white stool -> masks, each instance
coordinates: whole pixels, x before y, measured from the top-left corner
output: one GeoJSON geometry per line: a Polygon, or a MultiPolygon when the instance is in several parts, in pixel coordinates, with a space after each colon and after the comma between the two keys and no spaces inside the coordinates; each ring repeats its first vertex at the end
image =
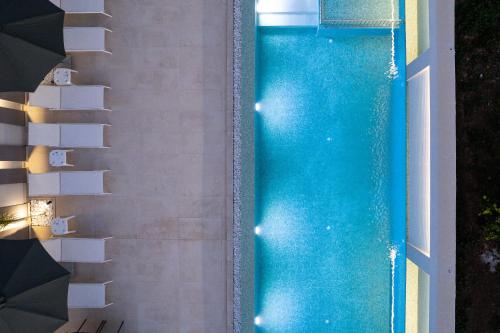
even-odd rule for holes
{"type": "Polygon", "coordinates": [[[54,68],[53,78],[54,84],[60,86],[72,85],[72,73],[77,73],[77,71],[66,68],[56,68],[55,70],[54,68]]]}
{"type": "Polygon", "coordinates": [[[71,164],[68,164],[67,159],[67,157],[68,153],[73,151],[75,150],[52,150],[49,154],[49,164],[52,166],[56,167],[71,166],[75,166],[71,164]]]}
{"type": "Polygon", "coordinates": [[[66,217],[57,217],[51,221],[51,231],[53,235],[64,235],[73,233],[76,231],[69,230],[69,223],[68,223],[70,219],[74,218],[74,216],[70,216],[66,217]]]}

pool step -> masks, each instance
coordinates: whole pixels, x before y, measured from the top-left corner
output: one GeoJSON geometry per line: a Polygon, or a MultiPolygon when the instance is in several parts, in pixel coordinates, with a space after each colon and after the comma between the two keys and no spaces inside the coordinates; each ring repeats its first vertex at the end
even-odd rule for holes
{"type": "Polygon", "coordinates": [[[349,29],[358,29],[355,34],[385,34],[390,33],[391,29],[398,28],[402,21],[398,19],[397,8],[394,8],[394,14],[388,8],[391,1],[395,2],[398,0],[356,0],[364,4],[368,4],[368,13],[376,12],[375,16],[356,12],[356,6],[350,6],[346,7],[345,1],[340,0],[258,0],[256,4],[257,21],[257,25],[263,27],[313,27],[318,28],[318,31],[325,29],[328,36],[331,32],[335,35],[347,33],[349,29]]]}
{"type": "Polygon", "coordinates": [[[317,0],[259,0],[256,5],[257,19],[258,26],[270,26],[293,27],[309,26],[313,27],[317,27],[319,23],[319,4],[317,0]]]}
{"type": "Polygon", "coordinates": [[[378,27],[370,27],[372,28],[364,27],[353,27],[331,26],[319,25],[317,32],[317,36],[328,38],[331,37],[358,36],[362,35],[367,36],[371,36],[390,35],[392,31],[392,28],[378,27]]]}
{"type": "Polygon", "coordinates": [[[389,35],[395,30],[399,28],[402,22],[399,18],[398,12],[399,0],[353,0],[353,4],[348,6],[341,0],[319,0],[319,21],[317,35],[324,37],[336,37],[362,35],[368,35],[372,36],[381,35],[389,35]]]}
{"type": "Polygon", "coordinates": [[[327,27],[349,29],[349,28],[366,29],[374,28],[377,29],[390,29],[397,28],[401,22],[399,18],[399,0],[352,0],[348,1],[342,0],[319,0],[319,27],[327,27]]]}
{"type": "Polygon", "coordinates": [[[347,28],[377,28],[386,29],[397,28],[401,24],[401,20],[397,19],[393,20],[389,19],[381,19],[377,20],[371,19],[336,19],[320,18],[320,26],[328,27],[347,28]]]}

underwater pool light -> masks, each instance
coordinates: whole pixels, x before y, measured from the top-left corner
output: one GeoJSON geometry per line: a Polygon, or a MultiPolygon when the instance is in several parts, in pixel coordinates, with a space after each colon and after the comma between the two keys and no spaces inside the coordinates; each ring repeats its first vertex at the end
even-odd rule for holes
{"type": "Polygon", "coordinates": [[[255,103],[255,111],[257,111],[257,112],[261,110],[261,106],[262,107],[260,103],[255,103]]]}
{"type": "Polygon", "coordinates": [[[261,229],[259,226],[256,226],[254,230],[254,231],[256,235],[260,235],[262,230],[261,229]]]}
{"type": "Polygon", "coordinates": [[[260,325],[262,324],[262,318],[260,316],[256,316],[254,320],[255,325],[259,326],[260,325]]]}

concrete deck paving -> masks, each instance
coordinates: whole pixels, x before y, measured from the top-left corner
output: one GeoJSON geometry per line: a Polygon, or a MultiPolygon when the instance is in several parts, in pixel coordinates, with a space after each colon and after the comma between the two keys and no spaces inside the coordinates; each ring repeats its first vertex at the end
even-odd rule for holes
{"type": "MultiPolygon", "coordinates": [[[[62,122],[104,122],[112,124],[109,150],[79,150],[74,153],[75,170],[112,169],[112,174],[109,185],[113,195],[105,197],[69,197],[56,199],[57,215],[76,215],[80,234],[114,237],[110,251],[113,261],[102,265],[74,265],[74,278],[90,280],[113,280],[110,296],[113,305],[103,310],[72,310],[69,323],[57,332],[75,331],[85,317],[89,319],[87,330],[94,331],[99,320],[108,320],[105,332],[115,332],[120,322],[125,319],[124,332],[172,333],[197,332],[231,332],[231,240],[232,146],[230,82],[231,2],[224,0],[107,0],[112,15],[112,19],[85,15],[67,18],[66,25],[79,26],[107,26],[113,30],[110,42],[113,55],[80,54],[72,56],[73,68],[79,71],[78,84],[104,84],[112,86],[111,99],[112,112],[68,111],[51,112],[36,110],[28,112],[32,121],[62,122]]],[[[37,148],[31,152],[29,166],[32,172],[42,172],[49,169],[46,163],[47,149],[37,148]]]]}

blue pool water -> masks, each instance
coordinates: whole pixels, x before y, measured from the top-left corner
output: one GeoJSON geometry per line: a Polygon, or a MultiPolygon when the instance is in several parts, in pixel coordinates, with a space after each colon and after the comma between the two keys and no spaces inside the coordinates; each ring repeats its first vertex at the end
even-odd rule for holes
{"type": "Polygon", "coordinates": [[[256,99],[259,111],[255,112],[256,164],[256,317],[256,331],[270,333],[317,333],[326,332],[355,333],[404,332],[405,218],[405,182],[406,136],[404,69],[404,58],[399,51],[402,46],[396,33],[394,44],[391,35],[354,35],[329,38],[317,36],[315,28],[259,28],[257,32],[257,86],[256,99]]]}

